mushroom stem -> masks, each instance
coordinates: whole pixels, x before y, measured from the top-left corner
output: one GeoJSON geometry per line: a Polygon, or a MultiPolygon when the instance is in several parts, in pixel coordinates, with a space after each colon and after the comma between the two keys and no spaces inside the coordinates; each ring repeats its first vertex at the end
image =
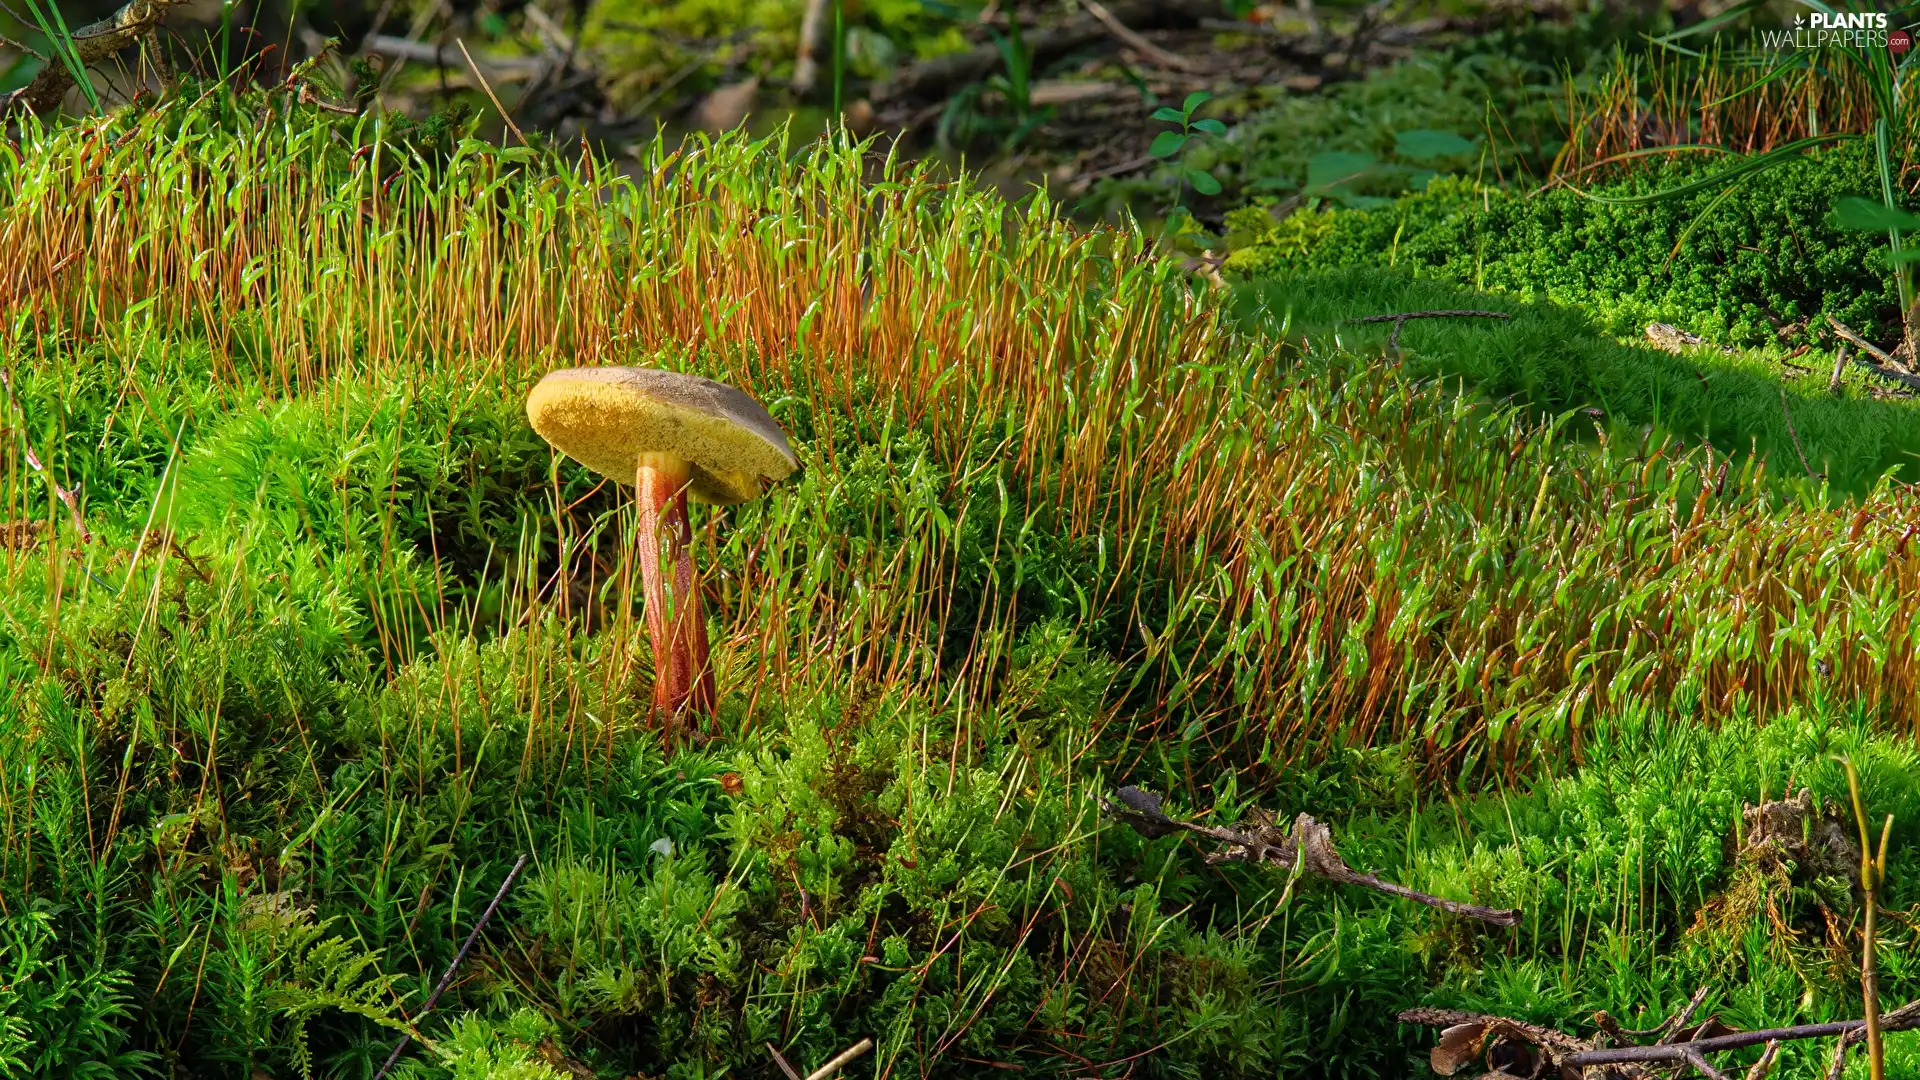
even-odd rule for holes
{"type": "Polygon", "coordinates": [[[654,652],[656,677],[653,698],[653,711],[671,722],[683,711],[712,714],[715,695],[691,549],[692,538],[687,509],[689,467],[686,460],[670,453],[641,454],[636,471],[636,501],[639,517],[639,556],[646,616],[654,652]],[[666,566],[673,564],[672,580],[668,579],[666,566]]]}

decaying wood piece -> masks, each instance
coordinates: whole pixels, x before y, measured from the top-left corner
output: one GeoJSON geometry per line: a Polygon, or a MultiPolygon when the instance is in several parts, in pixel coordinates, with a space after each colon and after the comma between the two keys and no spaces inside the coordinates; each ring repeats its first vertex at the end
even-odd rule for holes
{"type": "MultiPolygon", "coordinates": [[[[83,67],[106,59],[152,35],[168,10],[187,0],[131,0],[110,17],[72,31],[72,44],[83,67]]],[[[43,117],[57,109],[68,90],[76,84],[66,64],[56,56],[40,70],[28,84],[0,98],[0,119],[21,108],[43,117]]]]}
{"type": "MultiPolygon", "coordinates": [[[[1434,1071],[1448,1076],[1482,1059],[1494,1074],[1558,1076],[1564,1080],[1650,1080],[1678,1067],[1713,1080],[1730,1080],[1707,1056],[1764,1044],[1765,1053],[1746,1073],[1747,1080],[1765,1080],[1783,1042],[1838,1036],[1829,1078],[1837,1078],[1843,1069],[1845,1050],[1865,1039],[1865,1021],[1851,1020],[1750,1031],[1733,1030],[1712,1017],[1689,1031],[1688,1024],[1708,993],[1705,987],[1661,1027],[1636,1031],[1622,1029],[1604,1013],[1594,1014],[1601,1033],[1590,1040],[1505,1017],[1420,1007],[1399,1013],[1399,1022],[1443,1027],[1439,1041],[1429,1056],[1434,1071]],[[1608,1046],[1607,1038],[1659,1036],[1653,1044],[1608,1046]]],[[[1920,1029],[1920,1000],[1883,1015],[1880,1026],[1884,1032],[1920,1029]]]]}
{"type": "Polygon", "coordinates": [[[1226,844],[1224,850],[1205,856],[1209,865],[1230,862],[1270,863],[1337,882],[1371,889],[1505,927],[1517,924],[1520,912],[1452,901],[1426,894],[1350,869],[1333,846],[1330,829],[1303,812],[1290,830],[1276,826],[1270,816],[1258,810],[1248,811],[1248,829],[1200,825],[1171,818],[1160,809],[1160,797],[1129,785],[1115,792],[1119,805],[1102,798],[1102,809],[1150,839],[1183,830],[1226,844]]]}

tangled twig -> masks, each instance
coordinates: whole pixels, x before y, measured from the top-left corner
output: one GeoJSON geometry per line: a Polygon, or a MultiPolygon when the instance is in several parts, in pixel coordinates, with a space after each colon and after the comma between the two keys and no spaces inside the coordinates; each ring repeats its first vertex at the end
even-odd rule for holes
{"type": "Polygon", "coordinates": [[[1160,809],[1160,797],[1130,785],[1115,792],[1120,805],[1101,799],[1102,809],[1149,839],[1184,830],[1227,844],[1226,849],[1205,856],[1209,865],[1230,862],[1273,863],[1337,882],[1372,889],[1442,910],[1503,926],[1516,925],[1520,912],[1454,901],[1422,893],[1349,868],[1334,848],[1329,828],[1303,812],[1295,821],[1291,831],[1276,826],[1271,817],[1258,810],[1248,811],[1251,827],[1245,830],[1195,824],[1171,818],[1160,809]]]}

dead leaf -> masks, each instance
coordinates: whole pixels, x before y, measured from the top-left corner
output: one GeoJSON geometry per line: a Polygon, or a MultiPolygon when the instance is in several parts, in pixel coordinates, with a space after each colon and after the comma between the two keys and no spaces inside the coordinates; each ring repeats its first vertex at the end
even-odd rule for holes
{"type": "Polygon", "coordinates": [[[1464,1023],[1449,1027],[1442,1031],[1439,1041],[1430,1054],[1430,1064],[1434,1071],[1442,1075],[1452,1075],[1461,1068],[1479,1059],[1483,1052],[1486,1032],[1489,1026],[1485,1023],[1464,1023]]]}

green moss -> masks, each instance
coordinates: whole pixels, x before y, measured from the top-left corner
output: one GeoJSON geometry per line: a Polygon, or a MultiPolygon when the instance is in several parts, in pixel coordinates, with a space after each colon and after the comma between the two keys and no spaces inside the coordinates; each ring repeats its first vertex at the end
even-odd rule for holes
{"type": "MultiPolygon", "coordinates": [[[[1718,191],[1648,205],[1610,206],[1558,186],[1534,195],[1440,176],[1422,189],[1378,210],[1332,210],[1274,226],[1265,239],[1235,252],[1233,266],[1249,275],[1368,266],[1398,269],[1527,301],[1544,300],[1589,311],[1608,332],[1636,337],[1648,321],[1668,321],[1719,343],[1755,345],[1780,340],[1777,329],[1830,315],[1866,333],[1882,337],[1897,328],[1898,296],[1876,237],[1832,228],[1825,219],[1836,198],[1878,190],[1866,147],[1856,144],[1806,156],[1741,183],[1730,198],[1713,206],[1718,191]]],[[[1650,193],[1725,167],[1723,160],[1672,164],[1595,190],[1598,195],[1650,193]]],[[[1803,329],[1787,336],[1794,343],[1810,339],[1803,329]]]]}

